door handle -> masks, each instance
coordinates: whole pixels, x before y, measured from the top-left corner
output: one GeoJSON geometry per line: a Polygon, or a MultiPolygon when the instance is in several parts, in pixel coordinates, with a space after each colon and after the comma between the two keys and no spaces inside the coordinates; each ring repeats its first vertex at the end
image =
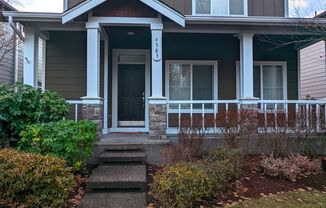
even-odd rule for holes
{"type": "Polygon", "coordinates": [[[142,94],[143,108],[145,108],[145,92],[142,93],[142,94]]]}

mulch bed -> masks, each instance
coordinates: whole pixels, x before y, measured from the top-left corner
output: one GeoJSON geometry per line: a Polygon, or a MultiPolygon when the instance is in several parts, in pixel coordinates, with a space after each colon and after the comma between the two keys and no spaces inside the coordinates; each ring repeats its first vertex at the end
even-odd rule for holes
{"type": "MultiPolygon", "coordinates": [[[[297,190],[305,190],[312,191],[310,190],[326,191],[326,173],[312,174],[308,176],[301,178],[294,182],[282,179],[265,176],[260,173],[258,168],[259,162],[262,158],[261,156],[255,156],[247,156],[245,164],[245,168],[243,172],[242,177],[230,185],[228,191],[224,192],[220,198],[209,199],[202,202],[200,207],[223,207],[227,205],[231,204],[235,202],[239,202],[249,198],[257,198],[269,195],[274,194],[297,190]]],[[[149,180],[151,182],[151,177],[156,171],[162,169],[154,166],[148,166],[149,180]]],[[[149,195],[148,201],[149,199],[150,205],[153,201],[153,198],[149,195]]]]}

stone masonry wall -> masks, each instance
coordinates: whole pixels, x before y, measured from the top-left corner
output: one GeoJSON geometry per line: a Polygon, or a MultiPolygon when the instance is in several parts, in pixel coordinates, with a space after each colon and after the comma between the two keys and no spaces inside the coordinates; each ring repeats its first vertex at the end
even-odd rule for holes
{"type": "Polygon", "coordinates": [[[166,133],[167,125],[167,106],[164,104],[149,104],[149,133],[150,139],[167,139],[166,133]]]}
{"type": "Polygon", "coordinates": [[[89,120],[94,121],[97,125],[99,134],[102,134],[103,124],[103,111],[104,109],[103,104],[83,104],[82,109],[82,115],[81,115],[83,120],[89,120]]]}

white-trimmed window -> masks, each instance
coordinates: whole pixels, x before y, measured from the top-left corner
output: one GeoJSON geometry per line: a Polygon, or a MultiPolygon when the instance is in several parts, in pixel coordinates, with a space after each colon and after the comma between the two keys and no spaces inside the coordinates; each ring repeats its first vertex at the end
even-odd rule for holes
{"type": "MultiPolygon", "coordinates": [[[[265,62],[254,62],[254,96],[263,100],[287,100],[287,62],[265,62]]],[[[240,71],[239,62],[237,62],[237,96],[239,99],[240,85],[240,71]]]]}
{"type": "Polygon", "coordinates": [[[224,16],[247,16],[248,6],[248,0],[193,0],[193,15],[205,15],[224,16]]]}
{"type": "Polygon", "coordinates": [[[175,100],[180,101],[184,100],[188,101],[197,100],[213,100],[217,99],[217,90],[218,86],[217,79],[217,61],[166,61],[166,95],[169,100],[175,100]]]}

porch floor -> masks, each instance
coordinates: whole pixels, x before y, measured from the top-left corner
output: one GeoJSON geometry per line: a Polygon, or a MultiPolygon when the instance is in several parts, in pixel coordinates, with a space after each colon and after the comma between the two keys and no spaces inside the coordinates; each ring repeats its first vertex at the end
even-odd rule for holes
{"type": "Polygon", "coordinates": [[[103,135],[101,139],[96,143],[99,144],[106,144],[104,145],[113,144],[117,144],[121,145],[126,144],[130,145],[131,144],[139,145],[154,144],[165,144],[169,143],[169,140],[156,140],[150,139],[148,134],[142,133],[108,133],[110,134],[103,135]]]}

